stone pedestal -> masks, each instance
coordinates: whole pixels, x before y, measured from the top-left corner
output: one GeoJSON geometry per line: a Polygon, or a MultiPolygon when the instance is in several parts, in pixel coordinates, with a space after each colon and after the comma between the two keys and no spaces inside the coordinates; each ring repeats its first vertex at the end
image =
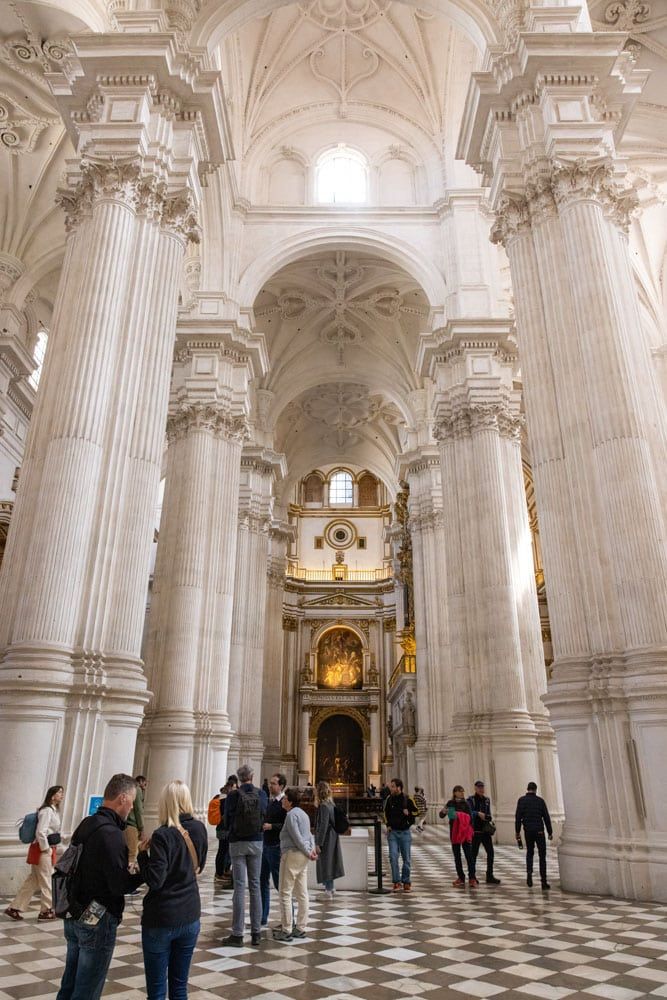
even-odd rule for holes
{"type": "Polygon", "coordinates": [[[151,48],[151,77],[135,74],[143,43],[109,38],[103,51],[88,38],[81,40],[70,78],[54,73],[49,78],[78,155],[68,163],[67,185],[58,195],[66,216],[67,245],[50,332],[48,360],[42,373],[38,406],[31,424],[2,578],[0,632],[3,729],[7,748],[4,825],[5,857],[19,853],[13,822],[53,782],[65,784],[64,831],[68,831],[86,812],[89,793],[100,793],[111,773],[132,768],[136,733],[147,697],[140,652],[155,500],[158,487],[181,264],[187,240],[199,237],[195,210],[200,197],[197,165],[202,157],[219,162],[222,156],[221,139],[207,110],[218,76],[193,69],[185,82],[166,38],[151,48]],[[175,114],[183,101],[191,101],[192,116],[176,124],[175,114]],[[157,95],[173,86],[173,102],[167,107],[157,95]]]}
{"type": "Polygon", "coordinates": [[[664,413],[655,406],[654,372],[644,343],[626,233],[635,202],[615,147],[645,79],[622,49],[625,35],[572,35],[560,51],[544,52],[539,35],[522,34],[523,60],[500,78],[492,60],[490,72],[477,76],[463,127],[461,152],[486,173],[498,219],[493,238],[505,245],[511,266],[554,651],[553,671],[546,699],[558,742],[567,820],[558,857],[564,888],[667,901],[667,821],[660,768],[655,765],[667,755],[667,560],[664,507],[658,484],[664,467],[664,413]],[[569,74],[555,71],[566,52],[569,74]],[[524,95],[519,108],[514,101],[518,91],[524,95]]]}

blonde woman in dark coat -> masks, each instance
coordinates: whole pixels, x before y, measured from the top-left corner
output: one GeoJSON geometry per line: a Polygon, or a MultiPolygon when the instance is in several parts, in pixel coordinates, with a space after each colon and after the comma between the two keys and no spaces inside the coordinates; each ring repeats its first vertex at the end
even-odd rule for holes
{"type": "Polygon", "coordinates": [[[316,873],[318,883],[323,883],[326,898],[334,898],[334,880],[345,875],[340,840],[334,826],[334,805],[329,784],[324,781],[319,781],[316,790],[318,803],[315,818],[315,842],[317,854],[316,873]]]}

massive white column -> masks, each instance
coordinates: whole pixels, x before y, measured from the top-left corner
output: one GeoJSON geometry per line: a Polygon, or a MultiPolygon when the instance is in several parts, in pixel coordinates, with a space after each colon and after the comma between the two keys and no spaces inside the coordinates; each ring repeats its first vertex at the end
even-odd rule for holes
{"type": "Polygon", "coordinates": [[[495,238],[506,246],[511,268],[554,649],[553,671],[546,700],[557,737],[567,821],[559,854],[562,883],[568,889],[667,900],[667,815],[658,763],[667,757],[667,562],[664,503],[658,484],[664,466],[664,412],[655,407],[654,375],[641,333],[638,302],[625,233],[635,199],[626,186],[615,146],[645,79],[622,50],[624,36],[571,35],[564,49],[545,56],[540,35],[522,35],[524,76],[514,69],[499,82],[494,69],[478,77],[464,123],[461,151],[491,178],[493,204],[497,212],[495,238]],[[566,51],[570,74],[557,72],[566,51]],[[519,106],[514,103],[518,91],[525,95],[519,106]]]}
{"type": "Polygon", "coordinates": [[[248,355],[239,352],[241,334],[231,324],[206,321],[200,316],[181,320],[173,375],[168,432],[167,472],[153,588],[146,657],[149,681],[153,694],[142,733],[150,782],[146,808],[151,817],[162,785],[173,778],[181,778],[190,784],[196,809],[202,811],[213,789],[224,783],[231,732],[227,705],[236,555],[236,537],[242,443],[247,434],[247,382],[254,369],[248,355]]]}
{"type": "Polygon", "coordinates": [[[441,446],[442,484],[447,560],[444,570],[449,590],[453,700],[448,744],[451,755],[451,776],[469,787],[477,776],[484,779],[492,792],[499,835],[506,841],[512,839],[515,800],[529,780],[536,780],[550,800],[555,820],[561,818],[554,742],[540,697],[547,687],[532,563],[531,541],[522,471],[520,393],[516,388],[517,356],[508,321],[450,323],[433,352],[430,374],[436,380],[435,431],[441,446]]]}
{"type": "Polygon", "coordinates": [[[219,76],[194,70],[185,83],[167,38],[151,47],[151,75],[137,76],[133,67],[142,53],[140,39],[122,44],[110,36],[103,50],[88,38],[78,39],[70,78],[56,74],[49,78],[78,155],[68,163],[67,186],[58,196],[66,215],[67,245],[50,333],[48,357],[27,445],[1,585],[0,637],[3,728],[7,748],[4,827],[6,858],[16,851],[13,820],[55,780],[66,785],[65,829],[86,812],[88,794],[101,791],[111,772],[132,767],[135,738],[147,697],[140,653],[154,506],[158,484],[181,264],[187,239],[197,236],[195,208],[200,196],[197,166],[201,158],[220,162],[223,148],[208,110],[219,76]],[[188,100],[193,114],[177,122],[176,115],[188,100]],[[196,109],[205,114],[206,125],[195,126],[196,109]],[[161,99],[173,87],[171,102],[161,99]]]}
{"type": "Polygon", "coordinates": [[[424,787],[429,803],[441,806],[449,797],[455,776],[450,773],[451,758],[447,738],[452,721],[453,707],[453,691],[447,620],[447,562],[440,468],[440,456],[438,446],[434,443],[420,446],[400,457],[400,475],[409,485],[409,528],[412,540],[416,654],[417,658],[416,691],[417,713],[417,738],[413,751],[417,783],[424,787]]]}
{"type": "Polygon", "coordinates": [[[283,696],[284,649],[283,616],[284,590],[286,575],[287,547],[295,532],[295,528],[284,521],[275,520],[269,528],[269,552],[266,570],[267,577],[264,652],[264,668],[262,688],[262,702],[261,731],[264,742],[264,769],[267,774],[274,773],[283,767],[283,755],[281,743],[282,720],[287,711],[283,696]]]}
{"type": "Polygon", "coordinates": [[[237,544],[235,594],[232,627],[228,710],[233,734],[230,749],[230,765],[233,769],[242,763],[250,763],[259,778],[264,756],[264,736],[261,730],[265,643],[265,619],[267,607],[267,573],[270,529],[273,504],[273,487],[276,476],[284,474],[284,458],[267,448],[246,445],[242,455],[237,544]]]}

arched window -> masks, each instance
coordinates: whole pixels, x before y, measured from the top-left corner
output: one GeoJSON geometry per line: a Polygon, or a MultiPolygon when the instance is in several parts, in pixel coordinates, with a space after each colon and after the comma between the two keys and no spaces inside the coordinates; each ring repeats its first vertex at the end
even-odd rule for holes
{"type": "Polygon", "coordinates": [[[323,501],[323,482],[320,476],[315,473],[312,473],[306,477],[303,484],[304,503],[317,503],[321,504],[323,501]]]}
{"type": "Polygon", "coordinates": [[[37,366],[29,377],[29,381],[35,390],[38,388],[45,356],[48,339],[48,335],[45,329],[41,329],[38,334],[33,353],[33,358],[37,366]]]}
{"type": "Polygon", "coordinates": [[[362,204],[368,200],[368,165],[362,154],[342,144],[323,154],[318,161],[316,176],[316,201],[325,204],[362,204]]]}
{"type": "Polygon", "coordinates": [[[350,473],[343,471],[338,471],[333,474],[329,481],[329,503],[339,505],[351,505],[353,502],[353,481],[350,473]]]}

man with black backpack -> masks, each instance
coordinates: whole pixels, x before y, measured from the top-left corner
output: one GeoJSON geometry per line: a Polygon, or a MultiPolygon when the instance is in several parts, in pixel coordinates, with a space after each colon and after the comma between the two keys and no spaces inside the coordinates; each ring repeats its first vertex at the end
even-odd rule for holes
{"type": "Polygon", "coordinates": [[[253,945],[260,945],[262,908],[260,878],[263,848],[263,824],[266,816],[268,801],[265,792],[251,783],[255,773],[250,765],[242,765],[238,768],[239,788],[230,792],[225,800],[224,813],[224,824],[229,836],[229,848],[234,886],[232,904],[232,933],[222,941],[223,945],[238,947],[243,947],[246,882],[248,886],[250,906],[251,940],[253,945]]]}
{"type": "Polygon", "coordinates": [[[127,816],[132,809],[137,791],[136,779],[124,774],[115,774],[104,789],[104,801],[95,814],[84,819],[75,830],[67,854],[71,852],[73,859],[65,886],[59,886],[58,864],[54,876],[54,905],[57,915],[65,916],[64,927],[67,948],[65,968],[56,1000],[98,1000],[102,993],[115,944],[117,928],[122,919],[125,894],[132,891],[144,881],[140,874],[131,875],[128,869],[128,850],[124,835],[127,816]],[[59,913],[59,901],[64,898],[68,914],[59,913]]]}
{"type": "Polygon", "coordinates": [[[395,778],[390,781],[390,794],[384,800],[384,814],[387,831],[389,853],[394,892],[402,891],[411,892],[411,835],[410,828],[415,822],[418,811],[413,799],[405,794],[402,779],[395,778]],[[399,870],[399,853],[402,859],[402,870],[399,870]]]}

